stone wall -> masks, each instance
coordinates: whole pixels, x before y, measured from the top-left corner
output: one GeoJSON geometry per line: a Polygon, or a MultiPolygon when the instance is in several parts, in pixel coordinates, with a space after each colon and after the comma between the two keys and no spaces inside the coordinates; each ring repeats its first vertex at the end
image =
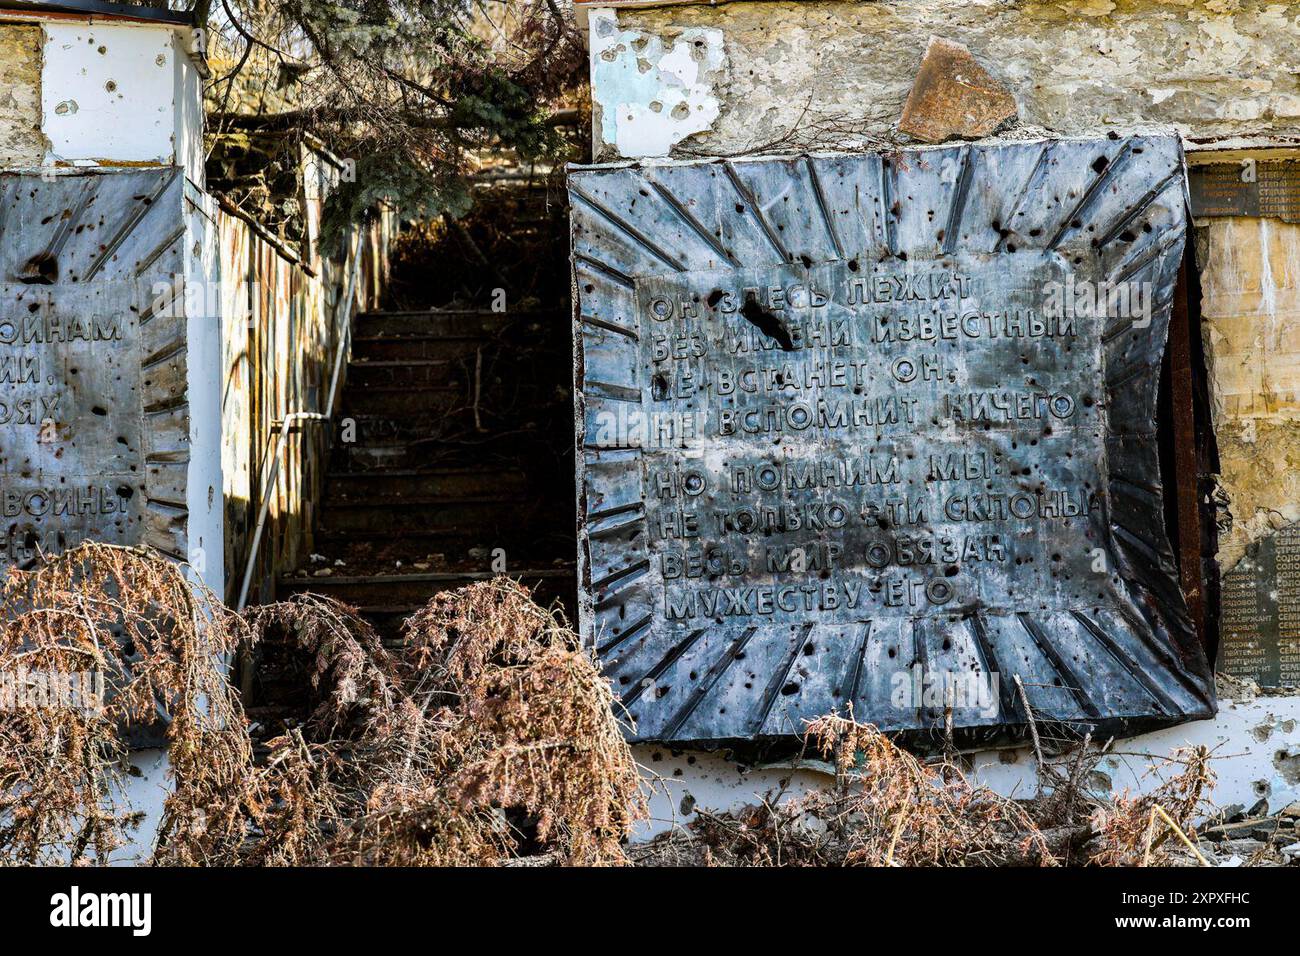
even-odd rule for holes
{"type": "Polygon", "coordinates": [[[1225,571],[1237,563],[1247,545],[1285,524],[1300,520],[1300,225],[1267,218],[1234,217],[1208,220],[1201,264],[1203,336],[1205,340],[1213,418],[1220,459],[1220,482],[1232,522],[1220,533],[1218,562],[1225,571]]]}
{"type": "Polygon", "coordinates": [[[41,80],[43,32],[39,25],[2,24],[0,28],[0,168],[39,166],[46,154],[47,142],[41,131],[41,80]]]}
{"type": "Polygon", "coordinates": [[[1173,127],[1189,139],[1189,145],[1262,145],[1300,142],[1300,5],[1262,0],[962,0],[882,0],[875,2],[805,0],[590,10],[596,159],[854,148],[897,139],[896,126],[931,35],[963,43],[1019,103],[1019,119],[1010,124],[1019,135],[1078,135],[1113,129],[1126,132],[1173,127]]]}

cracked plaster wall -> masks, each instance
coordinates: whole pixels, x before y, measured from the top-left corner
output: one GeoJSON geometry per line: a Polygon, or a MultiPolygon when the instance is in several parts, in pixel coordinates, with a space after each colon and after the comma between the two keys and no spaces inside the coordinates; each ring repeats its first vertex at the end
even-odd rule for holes
{"type": "Polygon", "coordinates": [[[1205,342],[1212,413],[1220,460],[1220,485],[1227,498],[1231,525],[1219,535],[1219,562],[1224,572],[1240,560],[1247,545],[1300,518],[1300,226],[1271,218],[1241,218],[1208,219],[1202,249],[1202,333],[1205,342]]]}
{"type": "Polygon", "coordinates": [[[812,0],[591,10],[593,100],[597,111],[595,136],[597,160],[670,155],[717,155],[759,151],[852,148],[891,138],[930,34],[963,43],[1017,97],[1024,131],[1076,136],[1104,129],[1175,128],[1193,140],[1300,142],[1300,5],[1264,0],[962,0],[812,0]],[[689,103],[689,114],[671,123],[671,111],[680,101],[689,103]],[[632,132],[650,112],[652,133],[632,132]]]}
{"type": "Polygon", "coordinates": [[[0,168],[8,168],[40,165],[47,149],[47,141],[41,130],[41,82],[43,31],[39,25],[0,24],[0,168]]]}

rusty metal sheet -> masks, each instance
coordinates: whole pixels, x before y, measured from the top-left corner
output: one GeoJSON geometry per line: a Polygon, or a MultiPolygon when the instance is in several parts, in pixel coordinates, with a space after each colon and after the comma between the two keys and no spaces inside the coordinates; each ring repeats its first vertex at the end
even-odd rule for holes
{"type": "Polygon", "coordinates": [[[1215,709],[1209,670],[1188,620],[1164,527],[1155,420],[1157,384],[1186,222],[1182,151],[1171,137],[976,146],[894,153],[573,169],[569,180],[577,306],[575,366],[580,532],[580,627],[635,722],[634,739],[713,745],[790,738],[813,716],[847,711],[886,730],[910,732],[923,747],[950,716],[958,738],[990,741],[1024,732],[1028,714],[1075,730],[1114,734],[1209,716],[1215,709]]]}
{"type": "Polygon", "coordinates": [[[1249,546],[1245,555],[1221,580],[1221,601],[1219,669],[1228,676],[1253,679],[1263,687],[1292,687],[1300,685],[1300,524],[1291,524],[1249,546]]]}
{"type": "Polygon", "coordinates": [[[174,288],[183,270],[181,178],[173,169],[43,177],[32,175],[0,175],[0,456],[0,506],[3,510],[4,545],[0,565],[27,564],[40,552],[56,552],[87,538],[119,543],[149,542],[180,558],[185,558],[185,474],[189,442],[183,309],[157,290],[174,288]]]}

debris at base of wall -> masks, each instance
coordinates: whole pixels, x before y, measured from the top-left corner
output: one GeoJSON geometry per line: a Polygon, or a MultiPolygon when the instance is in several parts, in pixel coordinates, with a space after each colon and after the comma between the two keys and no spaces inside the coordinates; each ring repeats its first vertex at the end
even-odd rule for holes
{"type": "Polygon", "coordinates": [[[630,849],[629,854],[638,865],[790,866],[801,865],[1052,865],[1175,866],[1280,865],[1292,858],[1280,852],[1298,839],[1291,809],[1268,817],[1268,801],[1261,799],[1248,815],[1239,805],[1220,814],[1205,799],[1215,780],[1207,747],[1191,747],[1154,762],[1148,773],[1159,784],[1143,795],[1111,794],[1108,778],[1097,788],[1096,764],[1110,757],[1087,741],[1060,756],[1039,757],[1037,797],[1012,800],[970,780],[955,753],[922,763],[872,727],[831,715],[809,724],[806,755],[833,760],[836,783],[797,794],[786,779],[757,803],[718,813],[694,807],[694,820],[630,849]]]}
{"type": "Polygon", "coordinates": [[[1202,834],[1198,847],[1210,862],[1219,866],[1251,865],[1259,866],[1300,865],[1300,833],[1296,830],[1300,819],[1300,802],[1290,804],[1269,816],[1267,801],[1262,800],[1248,811],[1239,805],[1227,808],[1207,822],[1201,829],[1202,834]]]}
{"type": "Polygon", "coordinates": [[[1261,690],[1259,686],[1253,679],[1236,677],[1219,672],[1215,674],[1216,692],[1216,697],[1222,703],[1232,702],[1237,703],[1245,703],[1254,700],[1260,696],[1261,690]]]}
{"type": "Polygon", "coordinates": [[[899,132],[922,142],[940,143],[953,138],[974,139],[992,134],[1003,124],[1017,117],[1017,103],[1010,91],[984,68],[964,45],[931,35],[899,122],[899,132]]]}

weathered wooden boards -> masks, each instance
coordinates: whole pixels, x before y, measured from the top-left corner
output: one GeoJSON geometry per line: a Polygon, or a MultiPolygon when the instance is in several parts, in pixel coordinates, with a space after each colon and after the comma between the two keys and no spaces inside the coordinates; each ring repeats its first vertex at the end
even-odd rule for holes
{"type": "MultiPolygon", "coordinates": [[[[318,276],[229,213],[220,212],[175,169],[114,170],[52,176],[0,174],[0,504],[4,517],[6,564],[30,562],[39,549],[54,553],[85,539],[149,545],[181,561],[206,562],[237,583],[243,569],[261,482],[283,416],[293,410],[322,410],[349,313],[336,307],[352,265],[320,258],[318,276]],[[211,442],[205,453],[200,497],[224,509],[224,542],[191,540],[193,435],[211,442]],[[190,389],[197,380],[212,398],[194,430],[190,389]],[[197,330],[207,352],[199,356],[190,337],[197,330]]],[[[311,505],[321,494],[327,436],[318,426],[293,443],[279,471],[259,582],[270,582],[310,545],[311,505]]],[[[364,229],[356,299],[371,302],[382,280],[392,217],[382,216],[364,229]]]]}
{"type": "MultiPolygon", "coordinates": [[[[263,494],[270,498],[267,523],[253,579],[252,601],[272,599],[275,577],[295,568],[312,546],[316,503],[322,500],[330,439],[323,425],[309,424],[295,428],[272,487],[264,487],[283,418],[293,411],[325,411],[338,350],[347,346],[347,330],[353,311],[338,307],[352,269],[351,250],[358,247],[361,258],[354,297],[359,311],[375,302],[386,278],[387,252],[393,226],[391,213],[384,212],[362,228],[359,246],[354,232],[342,245],[350,252],[344,262],[317,255],[317,275],[228,211],[218,213],[221,312],[224,317],[222,422],[226,565],[230,568],[228,599],[237,595],[263,494]]],[[[313,215],[320,219],[319,197],[313,215]]]]}
{"type": "Polygon", "coordinates": [[[962,736],[989,738],[1024,729],[1026,699],[1036,718],[1109,734],[1211,715],[1215,704],[1208,668],[1187,619],[1164,530],[1154,406],[1173,289],[1186,229],[1184,165],[1175,139],[1137,139],[978,145],[887,154],[591,168],[572,171],[580,550],[580,622],[644,739],[707,744],[799,734],[806,719],[837,710],[889,730],[934,731],[949,718],[962,736]]]}
{"type": "Polygon", "coordinates": [[[54,553],[85,538],[123,543],[145,542],[183,560],[186,556],[186,473],[189,437],[184,306],[174,303],[171,288],[183,271],[182,177],[172,169],[62,176],[0,175],[0,477],[5,536],[4,564],[26,563],[41,549],[54,553]]]}

